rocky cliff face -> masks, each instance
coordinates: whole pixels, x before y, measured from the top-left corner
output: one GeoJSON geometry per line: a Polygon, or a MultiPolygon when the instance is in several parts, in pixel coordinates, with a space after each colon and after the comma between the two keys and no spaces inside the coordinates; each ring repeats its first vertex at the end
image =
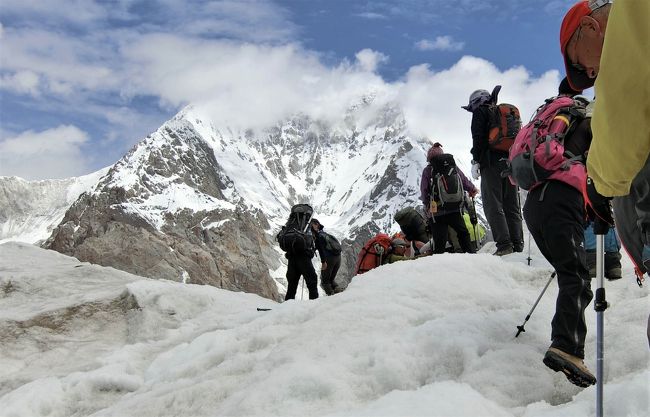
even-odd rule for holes
{"type": "Polygon", "coordinates": [[[406,125],[399,109],[387,105],[369,117],[364,101],[337,121],[315,120],[300,114],[275,126],[257,131],[216,127],[197,109],[187,108],[135,147],[111,168],[93,191],[83,194],[69,209],[44,246],[89,262],[110,266],[143,276],[212,285],[231,290],[252,292],[277,300],[284,284],[284,258],[273,238],[286,219],[293,203],[310,203],[326,229],[344,242],[343,263],[339,276],[343,282],[351,278],[357,253],[364,242],[374,233],[397,231],[391,216],[405,206],[418,204],[420,174],[425,164],[424,154],[430,143],[406,135],[406,125]]]}
{"type": "Polygon", "coordinates": [[[280,264],[270,238],[265,232],[269,226],[263,212],[248,209],[244,201],[234,193],[232,182],[222,173],[211,149],[185,120],[175,120],[141,143],[113,167],[98,185],[94,193],[85,193],[75,202],[44,246],[89,262],[113,267],[142,276],[211,285],[230,290],[252,292],[273,299],[279,299],[277,287],[269,274],[269,268],[276,269],[280,264]]]}

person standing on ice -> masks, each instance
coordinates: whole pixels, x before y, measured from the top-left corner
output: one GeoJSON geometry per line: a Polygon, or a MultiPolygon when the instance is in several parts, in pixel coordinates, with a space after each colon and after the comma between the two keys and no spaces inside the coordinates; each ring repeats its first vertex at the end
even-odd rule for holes
{"type": "Polygon", "coordinates": [[[496,244],[494,255],[501,256],[523,251],[524,247],[521,210],[517,187],[511,184],[508,179],[502,176],[502,172],[506,169],[508,150],[498,149],[490,145],[490,133],[495,123],[497,116],[496,96],[501,86],[497,86],[492,94],[485,90],[476,90],[470,95],[468,105],[460,107],[472,113],[471,130],[473,145],[471,150],[472,158],[472,168],[471,175],[474,180],[481,180],[481,193],[485,214],[496,244]]]}
{"type": "Polygon", "coordinates": [[[341,246],[337,240],[331,235],[323,231],[324,227],[317,219],[312,218],[310,223],[315,240],[315,246],[321,261],[321,286],[328,296],[342,291],[342,288],[336,284],[335,279],[341,264],[341,246]]]}

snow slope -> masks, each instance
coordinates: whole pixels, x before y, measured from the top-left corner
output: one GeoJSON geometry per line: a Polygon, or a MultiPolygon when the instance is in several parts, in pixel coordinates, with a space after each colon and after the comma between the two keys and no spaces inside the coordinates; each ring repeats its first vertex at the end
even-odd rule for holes
{"type": "MultiPolygon", "coordinates": [[[[533,265],[526,266],[525,253],[499,258],[488,255],[445,254],[381,267],[355,279],[344,293],[312,301],[292,301],[280,304],[251,294],[229,292],[211,287],[145,279],[112,269],[89,265],[57,253],[24,244],[8,243],[0,246],[0,408],[2,416],[227,416],[573,416],[594,414],[595,387],[581,390],[542,365],[541,358],[548,344],[556,287],[553,283],[525,327],[527,331],[515,339],[514,335],[551,273],[548,266],[533,247],[533,265]],[[258,312],[256,307],[272,307],[272,311],[258,312]]],[[[644,330],[650,306],[647,288],[637,288],[629,263],[624,266],[624,279],[607,285],[611,307],[605,312],[605,416],[649,416],[650,353],[644,330]]],[[[590,307],[588,314],[587,365],[595,371],[595,313],[590,307]]]]}

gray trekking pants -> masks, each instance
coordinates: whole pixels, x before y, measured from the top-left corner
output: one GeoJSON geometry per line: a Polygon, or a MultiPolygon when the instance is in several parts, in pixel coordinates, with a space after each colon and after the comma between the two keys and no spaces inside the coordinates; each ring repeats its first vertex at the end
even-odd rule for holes
{"type": "MultiPolygon", "coordinates": [[[[630,193],[626,196],[613,198],[613,207],[617,232],[623,246],[632,259],[633,262],[638,269],[643,272],[648,273],[642,262],[642,253],[644,245],[650,244],[650,157],[644,166],[634,179],[631,186],[630,193]]],[[[647,336],[650,345],[650,314],[648,319],[647,336]]]]}
{"type": "Polygon", "coordinates": [[[481,167],[481,195],[485,214],[498,250],[510,247],[519,251],[523,250],[523,237],[522,218],[517,187],[511,184],[508,178],[501,178],[501,164],[492,163],[491,166],[481,167]]]}

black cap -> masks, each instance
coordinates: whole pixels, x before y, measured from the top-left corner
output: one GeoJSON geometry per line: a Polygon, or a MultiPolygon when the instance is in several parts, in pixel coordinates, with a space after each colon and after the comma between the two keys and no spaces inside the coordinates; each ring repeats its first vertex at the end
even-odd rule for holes
{"type": "Polygon", "coordinates": [[[568,80],[566,76],[561,82],[558,89],[558,94],[565,95],[575,96],[576,95],[582,94],[583,90],[577,90],[573,89],[568,80]]]}

